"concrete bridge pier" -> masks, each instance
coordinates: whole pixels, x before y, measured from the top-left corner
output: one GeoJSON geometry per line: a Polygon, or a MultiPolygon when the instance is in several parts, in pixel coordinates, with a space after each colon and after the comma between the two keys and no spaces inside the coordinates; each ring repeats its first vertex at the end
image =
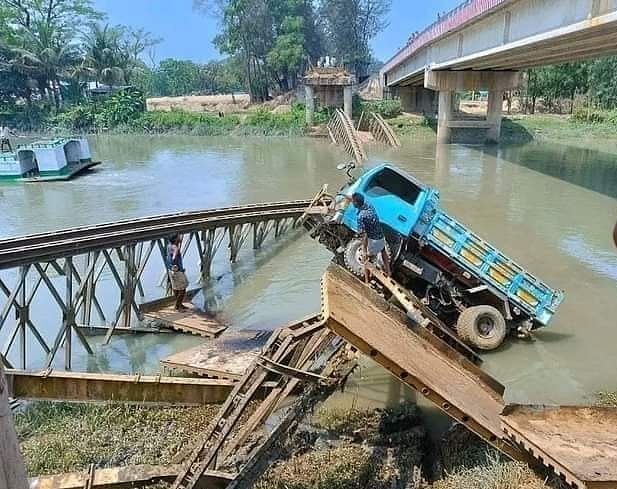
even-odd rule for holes
{"type": "Polygon", "coordinates": [[[435,91],[427,89],[423,87],[413,86],[404,86],[399,89],[402,110],[406,112],[420,113],[430,115],[437,113],[438,102],[438,95],[435,91]]]}
{"type": "Polygon", "coordinates": [[[439,105],[437,124],[437,142],[446,144],[451,142],[451,129],[453,98],[454,92],[447,90],[438,91],[439,105]]]}
{"type": "Polygon", "coordinates": [[[452,129],[478,129],[486,132],[486,142],[499,142],[501,131],[503,97],[504,91],[518,88],[522,83],[522,73],[510,71],[439,71],[427,70],[425,74],[425,88],[433,90],[439,93],[439,99],[437,137],[438,143],[447,143],[451,142],[452,129]],[[487,112],[485,119],[474,119],[456,120],[453,116],[453,103],[452,98],[456,91],[485,90],[489,92],[487,112]]]}
{"type": "Polygon", "coordinates": [[[488,128],[486,136],[486,141],[490,143],[498,143],[500,139],[502,119],[503,102],[504,90],[490,90],[488,96],[487,118],[488,128]]]}

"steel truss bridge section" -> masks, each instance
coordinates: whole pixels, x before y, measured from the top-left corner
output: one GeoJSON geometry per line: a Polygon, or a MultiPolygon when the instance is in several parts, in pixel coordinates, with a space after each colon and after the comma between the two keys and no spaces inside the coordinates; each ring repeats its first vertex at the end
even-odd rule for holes
{"type": "Polygon", "coordinates": [[[242,249],[260,250],[266,241],[273,241],[297,227],[310,201],[309,200],[258,204],[199,211],[184,212],[122,221],[0,240],[0,360],[9,368],[42,368],[59,367],[56,360],[60,350],[64,349],[64,368],[70,370],[72,365],[74,340],[90,355],[94,351],[80,326],[106,326],[105,344],[109,342],[117,325],[122,329],[136,327],[144,316],[140,307],[154,287],[159,295],[169,296],[170,290],[165,270],[166,240],[172,233],[184,234],[183,253],[187,275],[200,285],[208,284],[215,262],[236,263],[242,249]],[[45,361],[43,365],[33,365],[31,356],[37,350],[38,359],[43,354],[45,361]]]}

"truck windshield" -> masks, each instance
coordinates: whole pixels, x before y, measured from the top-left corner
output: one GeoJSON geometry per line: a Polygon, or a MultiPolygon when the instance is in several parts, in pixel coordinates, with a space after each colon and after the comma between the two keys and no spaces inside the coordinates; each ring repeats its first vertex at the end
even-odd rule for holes
{"type": "Polygon", "coordinates": [[[388,168],[385,168],[372,178],[369,182],[366,188],[367,195],[377,197],[390,194],[395,195],[411,205],[415,204],[420,193],[421,189],[412,182],[396,172],[388,168]]]}

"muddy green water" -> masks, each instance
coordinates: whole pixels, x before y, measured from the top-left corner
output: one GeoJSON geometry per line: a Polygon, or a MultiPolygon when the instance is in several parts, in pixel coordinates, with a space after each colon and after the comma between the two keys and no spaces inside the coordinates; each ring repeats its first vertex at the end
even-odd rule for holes
{"type": "MultiPolygon", "coordinates": [[[[507,400],[516,402],[565,403],[591,402],[596,390],[617,390],[617,255],[609,237],[617,214],[617,154],[542,143],[516,147],[472,147],[453,145],[436,148],[433,140],[407,141],[399,152],[371,148],[369,166],[390,160],[440,189],[445,208],[552,285],[566,290],[567,298],[551,326],[539,332],[533,342],[512,341],[496,353],[485,355],[485,368],[507,386],[507,400]]],[[[187,137],[105,136],[90,139],[96,156],[105,162],[99,170],[70,182],[36,185],[4,184],[0,186],[0,237],[188,209],[197,209],[263,201],[308,198],[326,181],[337,188],[345,178],[334,168],[346,156],[323,140],[295,139],[240,139],[187,137]]],[[[238,267],[220,264],[216,283],[207,300],[210,307],[220,312],[233,328],[271,329],[319,309],[319,279],[330,258],[326,252],[304,236],[256,254],[246,250],[238,267]]],[[[200,339],[182,335],[115,336],[110,346],[97,345],[94,357],[77,350],[74,369],[121,372],[150,372],[158,370],[159,358],[200,343],[200,339]]],[[[333,399],[334,404],[380,405],[410,395],[379,368],[365,364],[344,396],[333,399]]]]}

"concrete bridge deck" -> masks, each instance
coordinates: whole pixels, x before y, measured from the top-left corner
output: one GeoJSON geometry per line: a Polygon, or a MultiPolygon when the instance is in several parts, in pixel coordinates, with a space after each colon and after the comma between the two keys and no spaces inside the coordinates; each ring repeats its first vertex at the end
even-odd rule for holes
{"type": "Polygon", "coordinates": [[[414,37],[385,64],[380,73],[382,85],[385,90],[399,96],[405,110],[431,113],[439,109],[438,139],[442,142],[449,142],[452,127],[451,93],[458,90],[489,90],[489,100],[487,140],[497,141],[500,137],[501,105],[504,90],[516,89],[525,82],[517,73],[528,68],[598,57],[617,53],[617,0],[468,0],[414,37]]]}

